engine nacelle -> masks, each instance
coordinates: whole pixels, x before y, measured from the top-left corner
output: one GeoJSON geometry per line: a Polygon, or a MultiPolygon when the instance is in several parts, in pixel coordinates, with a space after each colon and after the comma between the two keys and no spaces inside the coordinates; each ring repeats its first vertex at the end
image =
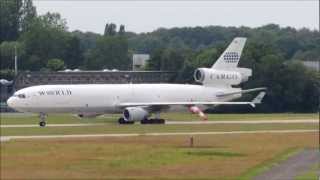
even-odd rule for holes
{"type": "Polygon", "coordinates": [[[81,118],[94,118],[102,114],[92,113],[82,113],[77,115],[77,116],[81,118]]]}
{"type": "Polygon", "coordinates": [[[142,108],[138,107],[129,107],[125,109],[123,113],[123,116],[126,121],[140,121],[145,119],[150,116],[150,113],[146,110],[142,108]]]}
{"type": "Polygon", "coordinates": [[[247,69],[247,74],[242,73],[242,71],[239,72],[238,69],[246,69],[244,68],[238,68],[227,70],[219,70],[208,68],[199,68],[195,70],[194,74],[194,78],[196,82],[204,84],[215,85],[237,85],[248,80],[249,76],[251,76],[251,74],[249,74],[250,69],[247,69]]]}

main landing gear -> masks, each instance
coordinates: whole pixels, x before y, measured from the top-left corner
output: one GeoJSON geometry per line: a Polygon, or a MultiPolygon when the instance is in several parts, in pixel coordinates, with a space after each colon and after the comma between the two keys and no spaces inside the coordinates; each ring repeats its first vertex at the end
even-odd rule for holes
{"type": "Polygon", "coordinates": [[[134,121],[127,121],[122,117],[118,119],[118,123],[121,124],[134,124],[134,121]]]}
{"type": "MultiPolygon", "coordinates": [[[[141,124],[165,124],[165,120],[164,119],[160,119],[154,118],[156,119],[145,119],[140,121],[141,124]]],[[[133,124],[136,122],[134,121],[127,121],[122,117],[118,119],[118,123],[121,124],[133,124]]]]}
{"type": "Polygon", "coordinates": [[[140,121],[142,125],[143,124],[165,124],[165,120],[160,118],[160,112],[156,112],[155,114],[155,118],[153,119],[145,119],[140,121]]]}
{"type": "MultiPolygon", "coordinates": [[[[160,118],[160,113],[158,112],[156,113],[155,114],[155,118],[145,118],[142,120],[140,120],[140,123],[143,124],[165,124],[165,120],[160,118]]],[[[139,119],[128,121],[123,117],[121,117],[118,119],[118,123],[121,124],[133,124],[136,122],[134,121],[139,121],[139,119]]]]}
{"type": "Polygon", "coordinates": [[[46,120],[45,122],[46,116],[46,114],[42,113],[40,113],[39,116],[40,120],[39,125],[41,127],[45,127],[46,125],[46,120]]]}

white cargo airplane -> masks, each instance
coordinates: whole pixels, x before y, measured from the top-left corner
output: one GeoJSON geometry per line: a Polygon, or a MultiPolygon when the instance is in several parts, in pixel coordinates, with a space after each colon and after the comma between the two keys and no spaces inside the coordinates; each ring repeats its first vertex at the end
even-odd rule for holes
{"type": "Polygon", "coordinates": [[[93,117],[108,113],[117,113],[122,112],[123,114],[118,121],[121,124],[131,124],[138,120],[143,124],[161,124],[166,122],[160,118],[160,112],[167,111],[188,110],[199,115],[203,119],[207,118],[202,110],[213,106],[222,105],[250,105],[255,108],[255,104],[260,103],[266,92],[261,92],[252,102],[228,102],[240,97],[244,93],[256,91],[263,91],[267,88],[259,88],[244,90],[232,87],[248,80],[252,73],[251,69],[237,67],[242,51],[247,38],[236,37],[211,68],[199,68],[195,70],[194,77],[195,81],[202,85],[174,84],[94,84],[72,85],[44,85],[28,87],[15,92],[13,96],[8,99],[7,104],[18,111],[36,113],[40,113],[40,126],[46,126],[45,116],[50,113],[72,113],[77,114],[81,117],[93,117]],[[151,114],[155,114],[155,118],[150,118],[151,114]]]}

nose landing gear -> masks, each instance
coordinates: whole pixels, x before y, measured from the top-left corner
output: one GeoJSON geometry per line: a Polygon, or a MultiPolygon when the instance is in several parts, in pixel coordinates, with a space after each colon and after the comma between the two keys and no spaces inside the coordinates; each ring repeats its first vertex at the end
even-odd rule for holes
{"type": "Polygon", "coordinates": [[[46,120],[45,122],[46,116],[46,114],[42,113],[40,113],[39,116],[40,120],[39,125],[41,127],[45,127],[46,125],[46,120]]]}

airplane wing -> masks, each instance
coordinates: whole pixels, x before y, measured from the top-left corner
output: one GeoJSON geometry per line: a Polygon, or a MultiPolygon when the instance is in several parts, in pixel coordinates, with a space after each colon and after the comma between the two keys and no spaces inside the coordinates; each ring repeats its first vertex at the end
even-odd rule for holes
{"type": "Polygon", "coordinates": [[[250,102],[215,102],[201,101],[195,102],[191,101],[187,102],[152,102],[126,103],[121,103],[117,106],[123,108],[128,107],[143,106],[147,107],[154,106],[162,106],[181,105],[189,106],[200,105],[250,105],[255,108],[255,104],[257,104],[261,103],[262,100],[265,95],[265,92],[260,92],[256,98],[255,98],[250,102]]]}

